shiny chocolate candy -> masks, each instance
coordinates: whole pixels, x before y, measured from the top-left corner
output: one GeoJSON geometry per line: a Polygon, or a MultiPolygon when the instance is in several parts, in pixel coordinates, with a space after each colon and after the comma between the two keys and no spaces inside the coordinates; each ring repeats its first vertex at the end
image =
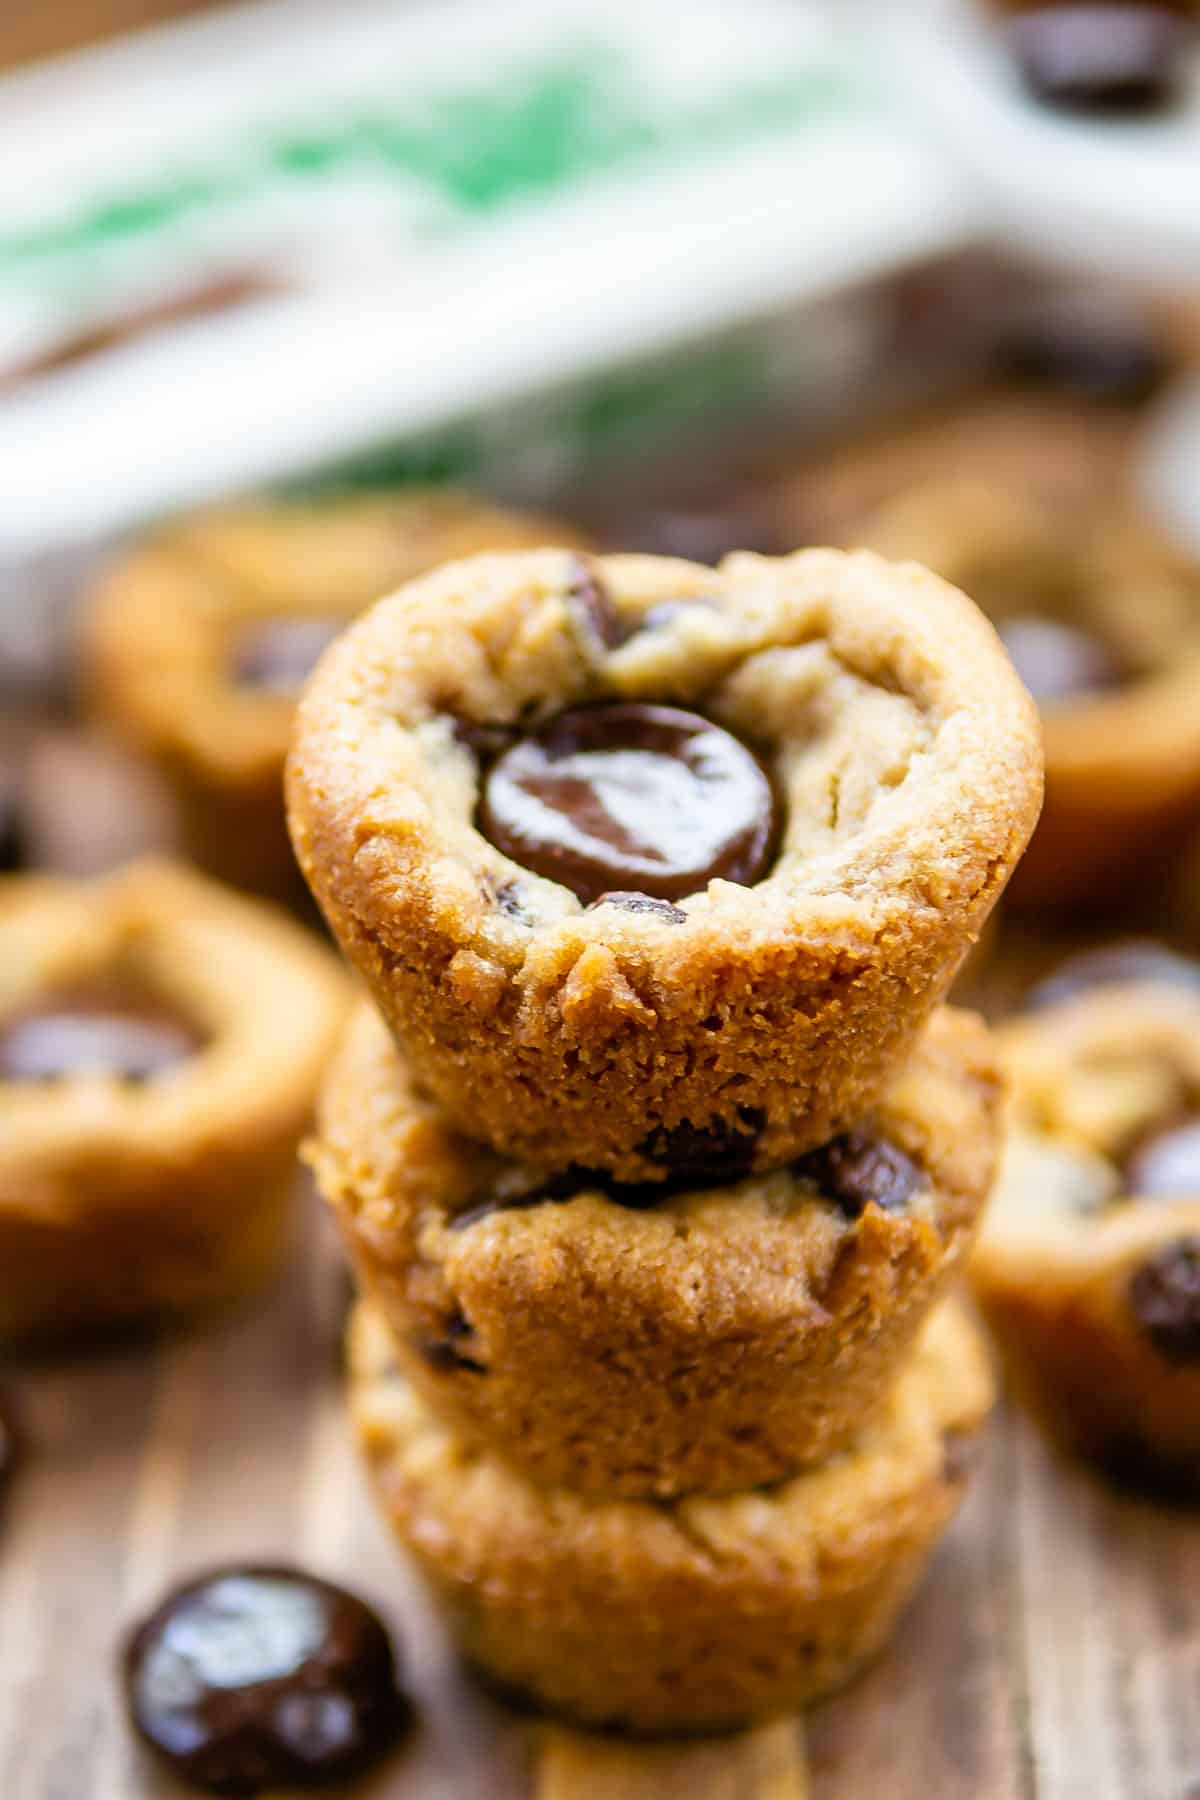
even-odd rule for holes
{"type": "Polygon", "coordinates": [[[670,901],[701,890],[715,877],[749,886],[766,875],[773,861],[780,828],[779,810],[770,778],[756,756],[735,737],[699,715],[669,706],[624,702],[570,710],[502,753],[487,771],[478,816],[478,828],[510,859],[569,888],[586,904],[616,890],[670,901]]]}
{"type": "Polygon", "coordinates": [[[180,1587],[136,1630],[125,1651],[124,1672],[128,1713],[139,1736],[184,1780],[219,1795],[252,1796],[273,1789],[314,1786],[346,1780],[376,1760],[394,1741],[409,1718],[409,1705],[398,1689],[394,1653],[384,1625],[362,1601],[339,1587],[289,1567],[247,1566],[219,1571],[180,1587]]]}

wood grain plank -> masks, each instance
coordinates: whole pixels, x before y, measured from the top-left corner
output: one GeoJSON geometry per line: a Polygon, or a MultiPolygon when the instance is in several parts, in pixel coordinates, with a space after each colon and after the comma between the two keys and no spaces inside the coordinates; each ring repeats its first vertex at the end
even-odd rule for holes
{"type": "Polygon", "coordinates": [[[1026,1792],[1021,1734],[1020,1675],[1007,1634],[1005,1549],[1007,1426],[998,1420],[990,1433],[971,1493],[888,1654],[852,1690],[814,1711],[808,1726],[814,1788],[819,1800],[863,1800],[863,1796],[886,1793],[889,1800],[1020,1800],[1026,1792]]]}
{"type": "Polygon", "coordinates": [[[364,1593],[394,1629],[418,1712],[414,1731],[372,1780],[330,1800],[731,1800],[841,1800],[1200,1800],[1200,1537],[1195,1518],[1119,1497],[1054,1457],[1023,1419],[1001,1419],[967,1505],[891,1650],[854,1690],[816,1711],[808,1723],[808,1769],[798,1727],[786,1723],[735,1739],[685,1746],[624,1746],[524,1720],[488,1697],[459,1665],[423,1592],[374,1513],[346,1422],[337,1353],[347,1285],[323,1224],[310,1217],[286,1275],[262,1303],[188,1335],[11,1364],[31,1445],[0,1530],[0,1793],[4,1800],[181,1800],[182,1793],[131,1744],[114,1685],[114,1653],[127,1625],[176,1580],[215,1560],[267,1557],[304,1563],[364,1593]]]}
{"type": "Polygon", "coordinates": [[[692,1744],[628,1744],[548,1725],[541,1730],[536,1800],[671,1800],[672,1796],[688,1795],[690,1800],[807,1800],[810,1793],[801,1727],[792,1722],[780,1722],[728,1739],[692,1744]]]}

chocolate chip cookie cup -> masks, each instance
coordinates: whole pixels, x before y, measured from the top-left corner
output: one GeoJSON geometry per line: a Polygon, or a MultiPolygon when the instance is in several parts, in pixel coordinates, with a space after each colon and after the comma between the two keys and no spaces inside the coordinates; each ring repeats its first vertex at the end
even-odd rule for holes
{"type": "Polygon", "coordinates": [[[1002,1171],[971,1267],[975,1290],[1021,1393],[1060,1440],[1123,1480],[1194,1497],[1200,1496],[1200,993],[1178,982],[1141,980],[1080,989],[1001,1030],[1001,1049],[1012,1079],[1013,1128],[1002,1171]]]}
{"type": "Polygon", "coordinates": [[[416,1388],[461,1432],[505,1457],[533,1480],[605,1497],[728,1492],[773,1480],[835,1452],[878,1413],[930,1309],[966,1258],[991,1183],[999,1147],[1000,1082],[986,1033],[973,1016],[940,1010],[878,1108],[833,1141],[780,1170],[697,1191],[657,1183],[623,1187],[578,1170],[544,1183],[449,1129],[436,1106],[419,1095],[376,1014],[362,1009],[322,1097],[319,1139],[310,1154],[364,1284],[396,1338],[399,1356],[416,1388]]]}
{"type": "Polygon", "coordinates": [[[84,681],[97,714],[166,774],[179,807],[187,852],[203,867],[240,886],[284,898],[301,891],[283,819],[282,772],[297,693],[327,642],[357,613],[401,582],[442,562],[484,549],[580,541],[573,529],[540,517],[504,511],[479,499],[441,489],[300,504],[257,505],[200,514],[148,535],[114,563],[85,601],[80,622],[84,681]]]}
{"type": "Polygon", "coordinates": [[[282,1246],[296,1185],[296,1146],[345,1008],[345,979],[322,947],[290,921],[169,864],[144,861],[93,883],[15,876],[0,882],[0,1334],[11,1337],[143,1321],[233,1299],[266,1276],[282,1246]]]}
{"type": "Polygon", "coordinates": [[[780,561],[740,554],[714,569],[668,559],[547,552],[478,558],[439,570],[376,606],[327,652],[299,709],[288,778],[290,820],[299,861],[343,949],[364,977],[414,1072],[460,1129],[546,1171],[574,1163],[630,1183],[689,1176],[731,1180],[823,1144],[870,1109],[943,993],[998,897],[1036,821],[1042,776],[1035,713],[987,623],[963,596],[916,567],[893,568],[871,555],[808,551],[780,561]]]}
{"type": "Polygon", "coordinates": [[[962,1313],[949,1306],[935,1314],[880,1419],[843,1453],[809,1474],[723,1498],[695,1497],[669,1503],[593,1502],[565,1489],[542,1489],[453,1433],[407,1383],[393,1359],[391,1338],[378,1316],[365,1307],[355,1316],[350,1343],[352,1414],[383,1516],[430,1582],[464,1655],[501,1689],[578,1722],[638,1734],[699,1734],[733,1729],[757,1718],[793,1712],[843,1685],[880,1650],[961,1498],[970,1449],[990,1407],[992,1384],[978,1333],[962,1313]]]}
{"type": "Polygon", "coordinates": [[[1042,710],[1047,794],[1042,820],[1013,884],[1012,898],[1034,907],[1081,906],[1100,911],[1122,892],[1131,870],[1168,855],[1200,807],[1200,568],[1145,523],[1110,507],[1081,520],[1078,510],[1061,511],[1016,484],[1004,491],[966,478],[930,483],[898,497],[861,525],[860,539],[890,556],[914,556],[967,590],[993,619],[1017,669],[1042,710]]]}

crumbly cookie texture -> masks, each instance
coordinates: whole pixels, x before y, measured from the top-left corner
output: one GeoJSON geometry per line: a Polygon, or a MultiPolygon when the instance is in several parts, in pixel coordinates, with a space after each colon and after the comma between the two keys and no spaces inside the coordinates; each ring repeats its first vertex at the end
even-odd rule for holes
{"type": "Polygon", "coordinates": [[[1111,654],[1124,679],[1045,704],[1043,714],[1047,797],[1042,822],[1013,884],[1013,898],[1032,905],[1102,904],[1104,892],[1171,845],[1200,803],[1200,743],[1196,699],[1200,691],[1200,566],[1124,505],[1096,502],[1081,525],[1078,505],[1065,510],[1016,476],[1005,486],[953,475],[912,486],[857,523],[853,538],[888,556],[915,557],[966,589],[1003,631],[1010,617],[1034,614],[1086,631],[1111,654]]]}
{"type": "Polygon", "coordinates": [[[940,1010],[878,1108],[835,1145],[786,1168],[706,1191],[622,1204],[580,1173],[571,1198],[520,1199],[539,1190],[537,1178],[450,1131],[435,1104],[420,1094],[375,1013],[363,1007],[325,1088],[312,1160],[363,1281],[394,1333],[399,1357],[416,1388],[463,1433],[502,1455],[532,1479],[607,1497],[723,1492],[761,1484],[829,1456],[879,1412],[929,1309],[966,1258],[992,1178],[999,1144],[1000,1085],[987,1034],[972,1015],[940,1010]]]}
{"type": "Polygon", "coordinates": [[[705,1733],[796,1710],[843,1684],[881,1648],[960,1498],[972,1444],[991,1404],[990,1374],[976,1329],[950,1305],[936,1313],[881,1416],[850,1448],[818,1469],[776,1485],[719,1498],[694,1497],[669,1503],[589,1501],[564,1489],[542,1489],[459,1437],[420,1398],[393,1362],[391,1338],[376,1313],[361,1308],[350,1338],[352,1412],[384,1516],[429,1580],[467,1657],[502,1688],[584,1723],[644,1734],[705,1733]]]}
{"type": "Polygon", "coordinates": [[[1200,1109],[1200,995],[1180,985],[1134,981],[1086,990],[1013,1023],[998,1034],[1012,1086],[1012,1129],[995,1194],[970,1268],[974,1287],[1019,1389],[1061,1440],[1122,1476],[1200,1494],[1200,1192],[1139,1192],[1137,1148],[1155,1131],[1200,1109]]]}
{"type": "Polygon", "coordinates": [[[0,1030],[47,996],[96,983],[150,993],[196,1029],[197,1051],[153,1081],[127,1081],[96,1072],[40,1080],[0,1079],[0,1335],[41,1333],[138,1320],[227,1300],[262,1278],[278,1254],[296,1187],[296,1144],[309,1119],[316,1088],[346,1012],[347,983],[331,957],[311,935],[267,907],[237,897],[179,867],[148,860],[91,883],[20,875],[0,881],[0,1030]]]}
{"type": "Polygon", "coordinates": [[[633,1181],[671,1174],[698,1131],[738,1146],[752,1167],[773,1167],[828,1139],[874,1104],[974,941],[1032,831],[1041,798],[1037,717],[991,629],[966,598],[916,566],[892,567],[872,555],[811,551],[776,560],[740,554],[715,569],[642,555],[596,559],[550,551],[470,559],[413,583],[373,609],[328,652],[299,709],[287,781],[296,854],[341,945],[365,978],[414,1071],[460,1128],[531,1165],[578,1163],[633,1181]],[[598,700],[657,701],[696,709],[752,744],[771,761],[787,815],[772,871],[750,888],[719,880],[680,900],[673,916],[603,903],[585,909],[570,891],[506,858],[473,824],[481,790],[479,735],[598,700]]]}
{"type": "Polygon", "coordinates": [[[486,549],[582,542],[574,528],[547,518],[504,510],[471,495],[433,489],[314,502],[223,508],[178,521],[139,540],[105,572],[80,611],[82,671],[94,708],[125,739],[164,770],[179,805],[189,854],[203,866],[240,885],[275,894],[299,885],[283,819],[281,785],[296,696],[286,685],[236,680],[236,658],[247,634],[278,620],[335,626],[350,619],[400,583],[442,562],[486,549]]]}

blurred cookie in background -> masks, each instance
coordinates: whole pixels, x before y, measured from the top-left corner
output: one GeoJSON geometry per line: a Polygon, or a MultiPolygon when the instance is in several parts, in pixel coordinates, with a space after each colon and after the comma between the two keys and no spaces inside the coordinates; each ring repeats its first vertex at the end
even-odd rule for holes
{"type": "Polygon", "coordinates": [[[510,512],[452,491],[424,490],[314,502],[250,505],[189,517],[144,537],[114,562],[85,596],[79,616],[82,685],[92,710],[122,741],[161,773],[178,809],[183,846],[195,862],[239,886],[282,898],[299,898],[302,889],[284,829],[281,781],[295,699],[325,647],[358,611],[430,566],[485,550],[581,541],[572,528],[538,516],[510,512]]]}
{"type": "Polygon", "coordinates": [[[989,614],[1041,712],[1046,754],[1046,800],[1040,826],[1008,892],[1012,904],[1101,914],[1128,910],[1130,879],[1169,859],[1200,807],[1200,566],[1129,503],[1114,497],[1088,506],[1010,478],[1003,486],[974,473],[916,484],[862,520],[857,538],[886,556],[923,563],[966,591],[989,614]]]}
{"type": "Polygon", "coordinates": [[[288,917],[165,861],[147,859],[92,881],[75,882],[36,873],[0,880],[0,1336],[21,1337],[140,1322],[211,1306],[239,1296],[263,1280],[282,1251],[297,1190],[296,1147],[346,1006],[345,980],[332,955],[288,917]]]}
{"type": "Polygon", "coordinates": [[[1123,1479],[1193,1497],[1200,1495],[1200,990],[1195,966],[1178,959],[1152,959],[1142,953],[1091,957],[1076,964],[1074,986],[1063,971],[1035,1008],[1000,1031],[999,1046],[1011,1082],[1011,1132],[1002,1170],[971,1267],[975,1290],[1018,1390],[1058,1439],[1123,1479]]]}

